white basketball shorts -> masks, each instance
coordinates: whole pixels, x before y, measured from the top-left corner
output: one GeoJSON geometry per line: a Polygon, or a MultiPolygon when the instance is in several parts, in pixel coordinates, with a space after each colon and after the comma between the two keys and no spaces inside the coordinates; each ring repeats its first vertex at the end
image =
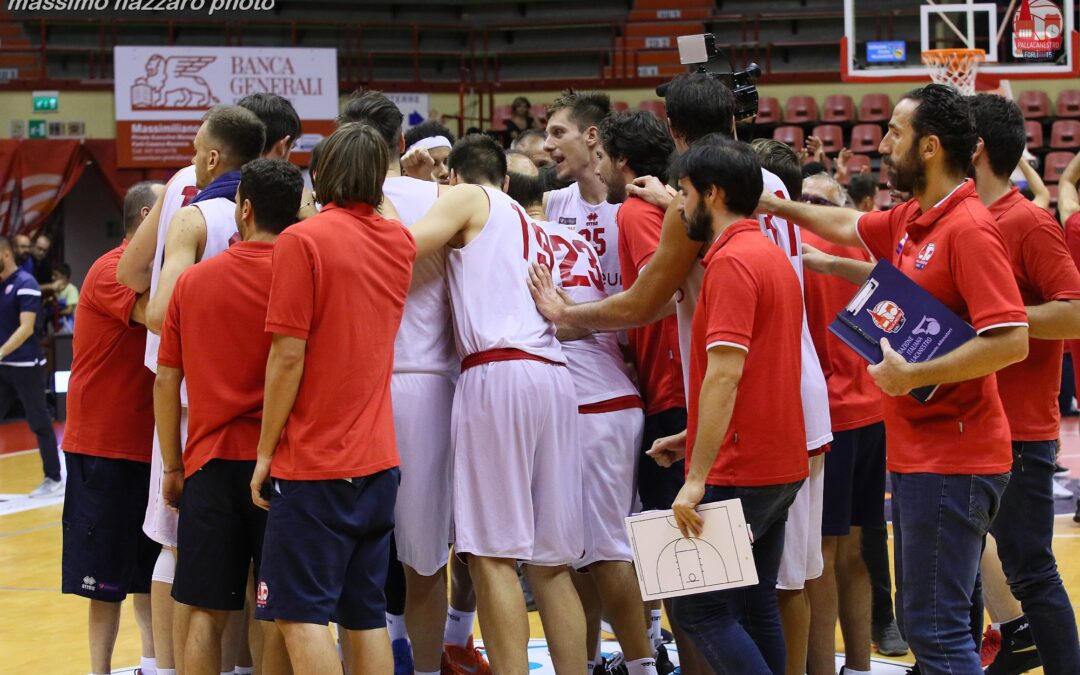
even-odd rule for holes
{"type": "Polygon", "coordinates": [[[809,458],[809,476],[803,484],[789,510],[785,531],[785,542],[777,579],[777,588],[783,590],[800,590],[804,588],[806,580],[820,577],[823,572],[823,559],[821,549],[821,534],[824,476],[824,454],[809,458]]]}
{"type": "MultiPolygon", "coordinates": [[[[156,426],[155,427],[153,441],[148,505],[143,525],[143,531],[152,540],[164,546],[175,547],[177,542],[177,534],[178,512],[169,508],[162,499],[161,488],[163,476],[163,463],[160,444],[156,426]]],[[[188,417],[188,409],[182,406],[180,423],[181,449],[186,448],[188,417]]]]}

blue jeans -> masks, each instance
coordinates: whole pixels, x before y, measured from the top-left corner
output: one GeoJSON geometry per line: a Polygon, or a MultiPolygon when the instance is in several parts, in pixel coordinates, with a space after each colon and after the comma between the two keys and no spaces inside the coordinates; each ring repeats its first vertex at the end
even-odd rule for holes
{"type": "Polygon", "coordinates": [[[1013,442],[1013,461],[1012,478],[1001,499],[1000,510],[990,529],[998,545],[998,553],[1013,594],[1021,604],[1047,674],[1051,675],[1080,673],[1080,641],[1072,605],[1058,572],[1052,546],[1054,523],[1054,501],[1052,493],[1052,481],[1055,465],[1056,445],[1055,441],[1022,442],[1013,442]]]}
{"type": "Polygon", "coordinates": [[[679,597],[672,600],[673,619],[689,635],[715,673],[736,675],[783,674],[785,666],[785,647],[776,594],[776,579],[782,553],[787,512],[803,482],[761,487],[707,486],[702,504],[737,498],[741,500],[744,516],[754,536],[753,553],[758,580],[754,586],[679,597]]]}
{"type": "Polygon", "coordinates": [[[983,672],[971,630],[972,592],[976,584],[984,538],[997,512],[1002,494],[1009,480],[1009,474],[982,475],[900,474],[893,472],[891,476],[897,594],[899,599],[896,610],[899,626],[924,674],[979,675],[983,672]]]}

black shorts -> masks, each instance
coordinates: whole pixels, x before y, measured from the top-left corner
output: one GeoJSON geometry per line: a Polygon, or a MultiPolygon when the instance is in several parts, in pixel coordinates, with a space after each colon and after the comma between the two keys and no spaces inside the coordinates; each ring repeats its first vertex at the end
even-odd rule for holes
{"type": "Polygon", "coordinates": [[[162,547],[143,534],[142,525],[148,502],[150,464],[135,461],[71,453],[65,453],[67,480],[63,513],[62,592],[108,602],[120,602],[130,593],[149,593],[153,568],[162,547]]]}
{"type": "Polygon", "coordinates": [[[823,495],[822,536],[846,536],[852,526],[865,527],[878,527],[884,525],[885,457],[885,429],[882,422],[834,434],[831,449],[825,456],[823,495]]]}
{"type": "Polygon", "coordinates": [[[310,481],[293,481],[274,479],[258,586],[255,616],[261,620],[276,620],[325,625],[331,620],[348,630],[372,630],[386,625],[384,586],[386,579],[400,471],[395,468],[360,478],[310,481]]]}
{"type": "Polygon", "coordinates": [[[240,610],[244,608],[249,569],[253,564],[256,578],[258,574],[266,521],[266,512],[252,503],[250,486],[255,461],[212,460],[186,479],[181,497],[177,534],[177,565],[171,596],[182,604],[213,610],[240,610]]]}
{"type": "Polygon", "coordinates": [[[684,461],[680,460],[667,468],[660,467],[654,459],[645,454],[652,446],[655,440],[682,432],[687,428],[687,410],[683,408],[673,408],[645,417],[641,454],[639,458],[637,486],[643,510],[670,509],[684,482],[684,461]]]}

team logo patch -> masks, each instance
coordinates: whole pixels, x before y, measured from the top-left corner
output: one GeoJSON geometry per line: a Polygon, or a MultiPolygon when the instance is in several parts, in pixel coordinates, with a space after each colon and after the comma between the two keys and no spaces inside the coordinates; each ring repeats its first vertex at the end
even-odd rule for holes
{"type": "Polygon", "coordinates": [[[257,590],[257,606],[260,608],[265,608],[267,603],[269,593],[267,584],[260,580],[257,590]]]}
{"type": "Polygon", "coordinates": [[[96,591],[97,582],[95,578],[91,576],[84,576],[82,580],[82,589],[90,591],[96,591]]]}
{"type": "Polygon", "coordinates": [[[914,265],[917,270],[921,270],[925,268],[934,254],[936,248],[934,243],[928,243],[922,247],[918,254],[914,265]]]}
{"type": "Polygon", "coordinates": [[[598,215],[595,213],[589,213],[587,216],[587,220],[589,223],[591,225],[596,223],[598,219],[598,215]]]}
{"type": "Polygon", "coordinates": [[[576,225],[576,217],[559,217],[558,223],[564,225],[576,225]]]}
{"type": "Polygon", "coordinates": [[[869,311],[876,326],[883,331],[889,333],[896,333],[904,324],[906,319],[903,310],[894,302],[887,300],[883,300],[876,305],[873,309],[869,311]]]}
{"type": "Polygon", "coordinates": [[[905,233],[898,243],[895,251],[896,255],[900,255],[906,243],[909,235],[905,233]]]}

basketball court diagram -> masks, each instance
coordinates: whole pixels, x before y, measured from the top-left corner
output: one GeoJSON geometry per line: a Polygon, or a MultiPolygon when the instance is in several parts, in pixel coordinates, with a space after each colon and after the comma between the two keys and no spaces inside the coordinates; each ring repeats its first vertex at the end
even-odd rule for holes
{"type": "Polygon", "coordinates": [[[750,542],[740,503],[737,499],[703,505],[698,510],[706,522],[700,537],[683,538],[670,511],[656,511],[635,515],[626,519],[643,597],[648,600],[747,586],[757,583],[750,542]]]}

